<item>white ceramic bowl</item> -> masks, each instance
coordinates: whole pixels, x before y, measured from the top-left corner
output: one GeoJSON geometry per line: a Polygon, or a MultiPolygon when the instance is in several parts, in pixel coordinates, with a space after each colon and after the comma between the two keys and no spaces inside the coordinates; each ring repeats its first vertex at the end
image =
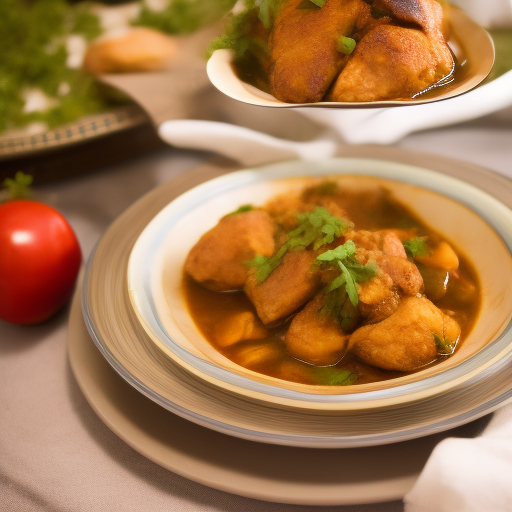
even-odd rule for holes
{"type": "Polygon", "coordinates": [[[488,372],[512,356],[512,256],[512,211],[491,196],[468,184],[451,177],[427,169],[389,162],[363,159],[331,159],[315,162],[295,161],[232,173],[200,185],[174,200],[151,221],[138,239],[131,253],[128,268],[128,288],[133,307],[143,327],[155,344],[180,366],[212,384],[250,399],[266,401],[270,404],[321,410],[357,410],[394,405],[421,400],[449,390],[484,372],[488,372]],[[189,251],[203,233],[215,225],[222,216],[243,204],[263,204],[268,198],[292,188],[301,188],[310,179],[329,175],[358,176],[362,179],[393,181],[392,188],[394,196],[411,207],[421,218],[463,250],[478,271],[482,292],[482,303],[479,315],[471,332],[458,352],[441,364],[413,374],[381,383],[342,387],[310,386],[284,381],[252,372],[235,364],[217,352],[199,332],[185,306],[181,285],[184,261],[189,251]]]}

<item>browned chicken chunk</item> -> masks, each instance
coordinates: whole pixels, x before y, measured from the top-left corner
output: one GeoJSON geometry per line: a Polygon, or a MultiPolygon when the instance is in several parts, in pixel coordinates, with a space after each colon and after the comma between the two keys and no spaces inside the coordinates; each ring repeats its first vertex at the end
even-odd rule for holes
{"type": "Polygon", "coordinates": [[[453,63],[452,59],[441,59],[435,44],[427,35],[419,30],[391,25],[380,25],[369,32],[359,43],[349,61],[337,79],[328,97],[329,101],[352,102],[365,102],[395,99],[408,99],[426,89],[450,73],[453,63]]]}
{"type": "Polygon", "coordinates": [[[388,370],[411,371],[422,367],[434,361],[438,354],[438,347],[436,343],[436,335],[439,339],[455,345],[460,337],[460,328],[456,321],[446,315],[426,298],[422,297],[409,297],[403,299],[398,308],[391,316],[376,324],[361,327],[352,334],[349,344],[351,350],[363,361],[374,366],[388,370]]]}
{"type": "Polygon", "coordinates": [[[401,291],[407,295],[413,296],[419,293],[423,290],[423,279],[418,269],[414,263],[408,260],[405,250],[402,243],[395,232],[390,230],[375,231],[377,232],[359,231],[353,231],[346,234],[347,238],[353,240],[358,247],[357,258],[360,263],[365,264],[371,260],[375,261],[381,270],[390,276],[393,282],[401,291]]]}
{"type": "Polygon", "coordinates": [[[361,313],[368,323],[374,323],[379,322],[388,317],[397,309],[400,302],[400,296],[390,276],[383,272],[367,282],[358,285],[359,299],[359,308],[361,313]]]}
{"type": "Polygon", "coordinates": [[[337,319],[326,315],[321,312],[325,297],[322,292],[313,299],[294,317],[286,334],[285,340],[286,348],[289,354],[298,359],[314,365],[323,366],[333,365],[341,359],[346,351],[349,336],[343,332],[337,319]]]}
{"type": "Polygon", "coordinates": [[[394,99],[408,99],[421,92],[451,73],[455,62],[443,36],[443,9],[436,0],[378,0],[371,2],[360,0],[327,0],[320,9],[312,2],[301,0],[284,0],[275,20],[269,39],[270,55],[269,91],[279,100],[294,103],[317,102],[323,100],[349,102],[363,102],[394,99]],[[340,49],[340,38],[351,38],[356,45],[354,53],[340,49]]]}
{"type": "Polygon", "coordinates": [[[274,236],[276,228],[275,223],[269,215],[262,210],[254,210],[227,216],[221,219],[217,225],[202,236],[189,253],[185,263],[185,271],[195,280],[210,289],[217,291],[229,291],[243,288],[247,278],[249,266],[245,263],[254,258],[257,253],[266,256],[272,255],[275,247],[274,236]]]}
{"type": "Polygon", "coordinates": [[[311,298],[317,291],[320,284],[320,278],[318,273],[312,270],[313,263],[317,255],[316,251],[300,251],[298,252],[288,252],[284,257],[281,263],[269,276],[263,283],[259,284],[254,271],[249,274],[244,290],[256,308],[258,315],[265,325],[287,317],[311,298]]]}
{"type": "Polygon", "coordinates": [[[271,62],[270,89],[275,97],[285,102],[298,103],[316,102],[321,100],[332,82],[339,73],[343,64],[345,56],[337,50],[336,45],[339,36],[350,33],[365,5],[362,0],[328,0],[320,10],[313,4],[304,6],[303,0],[287,0],[276,19],[270,39],[271,62]]]}

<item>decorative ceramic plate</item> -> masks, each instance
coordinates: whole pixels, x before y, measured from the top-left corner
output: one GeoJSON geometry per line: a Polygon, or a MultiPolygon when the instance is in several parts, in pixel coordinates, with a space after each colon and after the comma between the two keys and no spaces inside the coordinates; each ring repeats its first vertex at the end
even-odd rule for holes
{"type": "Polygon", "coordinates": [[[220,490],[255,499],[305,505],[345,505],[401,499],[411,489],[435,446],[448,436],[473,437],[486,426],[487,418],[442,434],[437,434],[398,444],[343,450],[306,449],[255,443],[219,433],[184,420],[148,399],[118,376],[101,355],[88,334],[81,309],[79,285],[71,308],[68,347],[71,366],[78,383],[90,405],[110,429],[136,451],[163,467],[191,480],[220,490]],[[340,460],[347,460],[348,456],[350,471],[339,471],[340,460]]]}
{"type": "MultiPolygon", "coordinates": [[[[226,170],[207,168],[190,172],[147,195],[123,214],[104,235],[88,265],[83,294],[83,311],[89,333],[106,359],[119,374],[136,389],[165,408],[196,423],[233,436],[276,444],[310,447],[343,447],[366,446],[400,441],[439,432],[476,419],[498,407],[512,396],[512,381],[509,370],[512,362],[503,358],[454,389],[417,402],[368,410],[344,411],[316,411],[285,407],[229,392],[212,385],[177,364],[155,344],[141,325],[131,305],[127,284],[127,264],[134,244],[148,224],[171,200],[196,184],[223,174],[226,170]]],[[[346,148],[346,155],[398,161],[412,165],[427,165],[431,169],[462,177],[506,203],[512,196],[512,183],[503,177],[481,168],[446,159],[388,148],[361,148],[346,148]]]]}
{"type": "Polygon", "coordinates": [[[148,122],[148,116],[140,107],[134,104],[130,104],[106,112],[84,117],[75,122],[60,126],[54,129],[40,133],[14,136],[7,134],[0,135],[0,159],[18,156],[36,152],[68,146],[76,143],[104,136],[141,125],[148,122]]]}

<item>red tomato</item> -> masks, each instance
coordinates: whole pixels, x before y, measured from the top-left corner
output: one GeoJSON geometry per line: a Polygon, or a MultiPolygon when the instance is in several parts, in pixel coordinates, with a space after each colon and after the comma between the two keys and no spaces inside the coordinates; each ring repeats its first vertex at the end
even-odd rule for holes
{"type": "Polygon", "coordinates": [[[40,322],[49,318],[65,304],[71,294],[81,262],[81,253],[78,241],[74,232],[64,217],[55,209],[45,204],[29,200],[12,200],[0,205],[0,318],[13,323],[28,324],[40,322]]]}

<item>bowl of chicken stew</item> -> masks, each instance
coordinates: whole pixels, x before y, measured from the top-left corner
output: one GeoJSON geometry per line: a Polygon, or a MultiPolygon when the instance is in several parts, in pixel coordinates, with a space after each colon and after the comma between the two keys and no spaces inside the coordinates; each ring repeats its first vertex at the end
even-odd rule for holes
{"type": "Polygon", "coordinates": [[[469,185],[433,171],[386,162],[357,159],[332,159],[319,162],[291,162],[227,175],[188,192],[163,210],[137,242],[130,261],[129,276],[132,303],[145,329],[165,353],[188,370],[218,386],[255,398],[322,408],[353,407],[355,403],[416,399],[454,386],[508,350],[507,336],[512,309],[512,265],[507,218],[512,221],[512,213],[498,201],[469,185]],[[150,270],[141,278],[136,269],[143,260],[150,270]]]}

